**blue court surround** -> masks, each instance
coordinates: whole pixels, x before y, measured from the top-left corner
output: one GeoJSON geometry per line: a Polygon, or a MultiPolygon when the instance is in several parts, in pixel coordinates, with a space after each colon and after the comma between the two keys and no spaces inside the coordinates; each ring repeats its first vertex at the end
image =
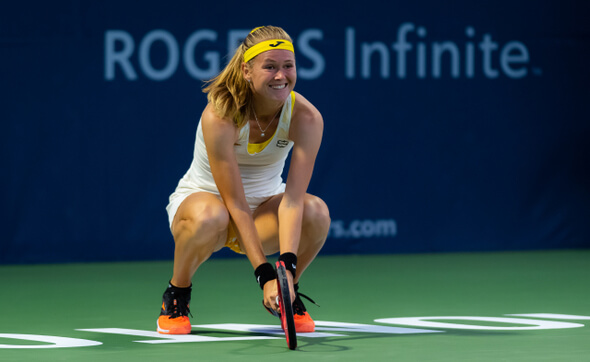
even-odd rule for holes
{"type": "Polygon", "coordinates": [[[299,75],[296,89],[317,106],[325,120],[324,140],[309,191],[322,197],[330,206],[333,225],[324,254],[590,248],[590,67],[590,3],[582,1],[486,2],[457,1],[443,6],[438,1],[394,2],[369,1],[344,3],[335,13],[333,4],[302,1],[277,18],[276,8],[253,10],[244,2],[186,2],[167,5],[154,1],[136,2],[107,0],[96,4],[84,1],[0,3],[0,135],[1,263],[170,259],[174,250],[165,212],[168,197],[190,164],[197,122],[206,100],[200,79],[215,73],[224,63],[227,53],[251,27],[267,24],[281,25],[294,37],[299,75]]]}

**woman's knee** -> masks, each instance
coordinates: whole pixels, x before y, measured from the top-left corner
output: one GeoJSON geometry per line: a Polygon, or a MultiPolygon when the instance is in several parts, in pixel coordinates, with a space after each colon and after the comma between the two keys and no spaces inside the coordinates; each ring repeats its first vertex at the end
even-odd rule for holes
{"type": "Polygon", "coordinates": [[[328,207],[324,201],[318,197],[311,195],[308,196],[305,201],[304,207],[303,224],[304,228],[310,229],[316,232],[327,235],[331,221],[330,215],[328,207]]]}
{"type": "Polygon", "coordinates": [[[229,223],[229,214],[226,208],[222,205],[217,205],[205,204],[198,207],[194,207],[179,214],[175,220],[173,226],[173,234],[176,240],[180,238],[192,238],[196,235],[206,239],[213,238],[226,231],[229,223]]]}

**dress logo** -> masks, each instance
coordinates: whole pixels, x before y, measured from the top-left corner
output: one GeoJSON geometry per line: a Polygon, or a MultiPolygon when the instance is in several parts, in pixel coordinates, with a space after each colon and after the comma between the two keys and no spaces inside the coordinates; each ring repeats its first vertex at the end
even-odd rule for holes
{"type": "Polygon", "coordinates": [[[285,148],[289,143],[289,141],[287,140],[277,140],[276,146],[280,148],[285,148]]]}

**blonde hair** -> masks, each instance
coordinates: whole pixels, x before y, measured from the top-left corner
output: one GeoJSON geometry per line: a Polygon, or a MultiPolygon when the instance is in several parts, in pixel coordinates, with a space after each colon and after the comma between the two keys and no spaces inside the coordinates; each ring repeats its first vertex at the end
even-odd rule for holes
{"type": "MultiPolygon", "coordinates": [[[[208,102],[213,105],[214,109],[218,116],[225,118],[231,118],[238,127],[242,127],[248,119],[254,118],[253,111],[251,104],[253,95],[252,90],[248,82],[244,79],[241,68],[246,50],[258,43],[268,40],[275,39],[283,39],[292,42],[291,38],[282,28],[273,26],[265,26],[253,29],[237,49],[227,65],[217,76],[206,82],[203,92],[207,94],[208,102]]],[[[255,57],[245,65],[251,67],[255,57]]]]}

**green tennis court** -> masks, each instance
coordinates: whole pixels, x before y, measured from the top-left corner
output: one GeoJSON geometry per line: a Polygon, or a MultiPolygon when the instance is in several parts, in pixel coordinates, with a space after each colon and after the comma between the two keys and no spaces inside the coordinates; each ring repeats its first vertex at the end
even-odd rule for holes
{"type": "Polygon", "coordinates": [[[7,361],[285,361],[590,361],[590,251],[573,251],[357,256],[320,256],[308,270],[300,290],[317,301],[320,307],[305,303],[317,324],[316,334],[298,336],[298,349],[290,352],[280,331],[278,321],[261,306],[261,296],[246,258],[212,260],[204,264],[194,279],[192,310],[193,333],[189,336],[169,337],[154,334],[162,294],[172,269],[172,262],[151,262],[0,266],[2,324],[0,328],[0,360],[7,361]]]}

